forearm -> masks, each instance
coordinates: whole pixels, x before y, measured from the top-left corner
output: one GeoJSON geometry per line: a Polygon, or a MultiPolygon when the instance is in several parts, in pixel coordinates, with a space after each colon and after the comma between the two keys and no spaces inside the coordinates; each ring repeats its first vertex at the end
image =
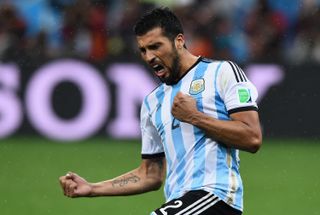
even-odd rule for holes
{"type": "Polygon", "coordinates": [[[92,183],[92,191],[90,196],[119,196],[132,195],[146,192],[158,189],[161,185],[161,183],[151,176],[145,175],[139,168],[120,176],[113,179],[101,182],[96,183],[92,183]]]}
{"type": "Polygon", "coordinates": [[[208,136],[220,141],[229,147],[235,148],[251,152],[255,152],[258,150],[261,143],[261,133],[256,131],[259,130],[260,132],[260,128],[258,129],[254,128],[247,124],[241,121],[231,120],[227,121],[221,120],[216,119],[205,114],[200,112],[196,112],[192,117],[190,123],[196,126],[205,132],[208,136]]]}

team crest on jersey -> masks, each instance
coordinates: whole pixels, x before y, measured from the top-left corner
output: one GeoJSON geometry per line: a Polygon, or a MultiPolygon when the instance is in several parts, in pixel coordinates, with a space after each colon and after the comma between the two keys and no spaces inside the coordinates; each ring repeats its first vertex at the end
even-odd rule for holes
{"type": "Polygon", "coordinates": [[[248,103],[252,101],[251,96],[250,90],[246,88],[238,88],[237,90],[238,98],[240,103],[248,103]]]}
{"type": "Polygon", "coordinates": [[[205,83],[204,79],[200,78],[202,79],[197,79],[192,81],[190,87],[189,92],[191,95],[195,95],[202,92],[203,90],[204,92],[205,87],[205,83]]]}

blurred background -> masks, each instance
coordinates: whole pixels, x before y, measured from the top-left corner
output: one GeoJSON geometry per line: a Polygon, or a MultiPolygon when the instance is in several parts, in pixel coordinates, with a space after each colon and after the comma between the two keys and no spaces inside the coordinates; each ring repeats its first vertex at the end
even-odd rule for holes
{"type": "Polygon", "coordinates": [[[166,6],[173,10],[182,21],[188,48],[194,54],[217,60],[231,60],[239,64],[252,82],[257,86],[260,96],[258,101],[260,117],[264,135],[263,148],[255,156],[241,151],[241,168],[245,189],[245,215],[283,214],[320,214],[318,195],[320,188],[320,173],[318,165],[320,161],[320,130],[318,125],[320,105],[320,0],[129,0],[0,0],[0,213],[5,215],[20,214],[148,214],[165,200],[161,191],[131,197],[68,199],[63,196],[58,183],[58,177],[71,169],[93,182],[114,177],[136,167],[140,161],[140,136],[139,117],[140,105],[144,97],[157,86],[158,82],[140,58],[132,29],[137,18],[146,11],[158,6],[166,6]]]}

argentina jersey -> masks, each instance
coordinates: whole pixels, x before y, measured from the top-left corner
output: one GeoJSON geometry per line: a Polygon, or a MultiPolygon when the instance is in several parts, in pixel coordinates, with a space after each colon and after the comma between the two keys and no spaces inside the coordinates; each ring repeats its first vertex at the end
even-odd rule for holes
{"type": "Polygon", "coordinates": [[[182,122],[174,118],[171,112],[172,105],[175,95],[180,91],[183,93],[191,95],[196,101],[198,110],[206,114],[211,117],[222,120],[230,120],[230,114],[240,111],[251,110],[257,110],[256,100],[258,95],[256,89],[253,84],[249,81],[244,73],[235,63],[226,61],[211,61],[200,57],[198,60],[181,79],[177,84],[170,86],[163,83],[144,99],[141,110],[142,152],[142,158],[148,158],[154,156],[165,156],[167,164],[167,174],[164,190],[167,201],[180,197],[190,190],[204,190],[214,194],[231,206],[241,211],[243,207],[243,186],[239,171],[239,158],[237,149],[227,147],[222,143],[206,136],[204,132],[198,128],[190,124],[182,122]]]}

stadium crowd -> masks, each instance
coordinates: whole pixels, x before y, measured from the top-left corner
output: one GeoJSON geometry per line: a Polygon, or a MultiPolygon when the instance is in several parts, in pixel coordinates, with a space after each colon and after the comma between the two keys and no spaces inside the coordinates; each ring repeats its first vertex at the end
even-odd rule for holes
{"type": "Polygon", "coordinates": [[[129,59],[137,56],[133,52],[136,48],[132,31],[133,25],[139,15],[144,11],[160,5],[167,6],[180,16],[183,23],[186,37],[190,43],[186,45],[193,53],[216,59],[231,59],[240,63],[255,62],[273,62],[278,61],[292,63],[315,62],[320,64],[320,0],[214,0],[95,0],[34,0],[30,1],[10,0],[0,0],[0,61],[9,61],[23,56],[29,59],[44,60],[63,57],[76,57],[97,63],[116,58],[129,59]]]}

